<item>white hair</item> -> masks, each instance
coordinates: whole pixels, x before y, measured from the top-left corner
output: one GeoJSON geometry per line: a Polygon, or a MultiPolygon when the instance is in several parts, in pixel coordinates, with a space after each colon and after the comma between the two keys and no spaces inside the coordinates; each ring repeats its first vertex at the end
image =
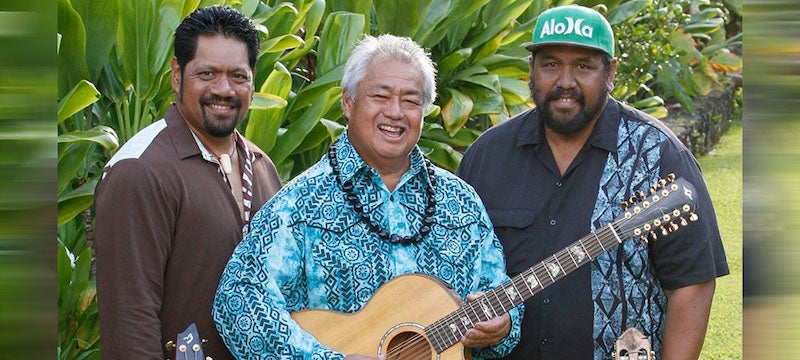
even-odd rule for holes
{"type": "Polygon", "coordinates": [[[346,63],[340,86],[348,93],[351,100],[355,100],[357,87],[361,80],[366,76],[367,66],[372,60],[398,60],[412,65],[421,71],[423,87],[422,91],[424,109],[428,109],[435,99],[436,95],[436,85],[435,80],[436,70],[429,54],[423,48],[407,37],[400,37],[389,34],[384,34],[377,37],[367,35],[356,45],[346,63]]]}

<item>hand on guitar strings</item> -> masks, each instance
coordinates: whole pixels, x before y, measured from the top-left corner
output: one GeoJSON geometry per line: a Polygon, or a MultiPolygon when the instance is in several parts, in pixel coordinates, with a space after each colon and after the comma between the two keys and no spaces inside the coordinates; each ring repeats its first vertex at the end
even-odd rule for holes
{"type": "MultiPolygon", "coordinates": [[[[464,346],[473,348],[486,347],[493,345],[499,342],[508,335],[511,327],[510,315],[507,312],[488,321],[475,323],[473,328],[468,330],[460,341],[464,346]]],[[[467,301],[473,301],[483,295],[483,292],[477,292],[467,295],[467,301]]]]}

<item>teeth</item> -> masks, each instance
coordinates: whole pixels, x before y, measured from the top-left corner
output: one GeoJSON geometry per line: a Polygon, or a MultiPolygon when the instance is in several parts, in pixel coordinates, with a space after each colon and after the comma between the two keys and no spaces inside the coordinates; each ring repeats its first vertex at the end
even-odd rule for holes
{"type": "Polygon", "coordinates": [[[393,126],[387,125],[379,125],[379,129],[391,132],[401,132],[403,129],[400,127],[393,126]]]}
{"type": "Polygon", "coordinates": [[[215,104],[209,104],[210,107],[216,109],[222,110],[226,110],[231,108],[230,106],[215,104]]]}

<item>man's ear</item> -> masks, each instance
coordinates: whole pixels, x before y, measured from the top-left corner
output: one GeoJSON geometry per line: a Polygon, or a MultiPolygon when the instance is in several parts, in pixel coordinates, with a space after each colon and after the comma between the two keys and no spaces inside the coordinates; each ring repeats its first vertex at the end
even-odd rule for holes
{"type": "Polygon", "coordinates": [[[176,57],[171,58],[171,67],[172,71],[171,76],[171,84],[175,94],[179,96],[180,92],[181,77],[182,75],[176,57]]]}
{"type": "Polygon", "coordinates": [[[350,114],[352,110],[352,101],[349,94],[346,90],[342,90],[341,102],[343,113],[348,122],[350,118],[350,114]]]}
{"type": "Polygon", "coordinates": [[[609,67],[606,77],[606,84],[609,92],[614,89],[614,81],[615,75],[616,69],[617,71],[618,62],[616,58],[612,58],[609,67]]]}

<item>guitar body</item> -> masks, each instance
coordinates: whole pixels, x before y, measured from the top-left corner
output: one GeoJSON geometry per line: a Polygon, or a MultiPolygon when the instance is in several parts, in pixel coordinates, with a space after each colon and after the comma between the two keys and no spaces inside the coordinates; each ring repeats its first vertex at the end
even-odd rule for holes
{"type": "Polygon", "coordinates": [[[311,309],[294,312],[291,316],[302,328],[311,334],[321,343],[336,351],[346,354],[358,354],[371,356],[388,355],[385,359],[429,359],[454,360],[471,359],[471,355],[460,342],[437,354],[424,333],[423,328],[448,314],[457,310],[463,303],[459,296],[438,279],[422,274],[406,274],[395,278],[380,287],[371,299],[360,311],[350,314],[326,310],[311,309]]]}

